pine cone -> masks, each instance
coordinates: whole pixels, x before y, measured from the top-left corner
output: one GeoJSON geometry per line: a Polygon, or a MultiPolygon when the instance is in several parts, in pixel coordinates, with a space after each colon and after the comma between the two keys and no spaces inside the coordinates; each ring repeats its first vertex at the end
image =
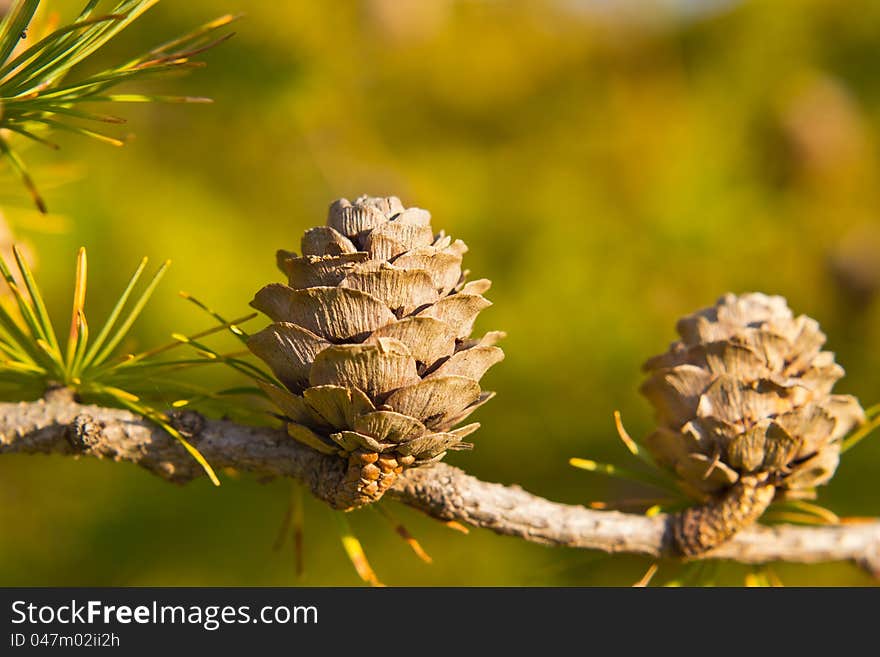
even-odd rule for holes
{"type": "Polygon", "coordinates": [[[682,339],[672,344],[668,351],[643,365],[649,377],[640,389],[654,407],[659,427],[645,441],[656,462],[677,474],[684,488],[707,500],[704,505],[685,510],[674,519],[674,540],[684,556],[694,556],[712,549],[758,518],[773,499],[814,498],[814,488],[830,480],[838,464],[841,438],[865,419],[860,403],[852,396],[831,394],[832,386],[845,374],[830,352],[820,350],[826,339],[815,320],[803,315],[794,318],[783,297],[754,293],[738,296],[727,294],[716,305],[681,319],[676,327],[682,339]]]}
{"type": "Polygon", "coordinates": [[[476,423],[453,429],[495,393],[481,391],[479,380],[489,367],[503,359],[503,351],[494,345],[504,334],[492,331],[477,341],[469,338],[477,313],[492,304],[481,295],[491,286],[487,279],[466,282],[460,266],[467,246],[431,229],[429,212],[418,208],[404,208],[397,197],[377,198],[362,196],[353,203],[341,198],[330,206],[327,225],[307,230],[301,241],[302,256],[282,250],[277,253],[279,267],[288,277],[288,285],[270,284],[260,290],[251,304],[275,322],[249,339],[250,351],[266,362],[286,389],[268,385],[263,387],[284,414],[290,436],[323,453],[340,455],[347,468],[327,500],[335,508],[350,509],[378,500],[404,469],[441,460],[447,451],[472,447],[462,440],[480,426],[476,423]]]}

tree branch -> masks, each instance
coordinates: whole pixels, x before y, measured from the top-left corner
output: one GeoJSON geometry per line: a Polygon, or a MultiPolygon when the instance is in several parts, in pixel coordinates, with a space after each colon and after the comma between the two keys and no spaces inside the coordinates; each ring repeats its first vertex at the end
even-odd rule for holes
{"type": "MultiPolygon", "coordinates": [[[[515,486],[484,482],[454,467],[438,464],[407,471],[387,496],[442,520],[453,520],[542,544],[662,557],[675,557],[669,537],[669,516],[650,517],[550,502],[515,486]]],[[[158,427],[126,411],[76,403],[67,391],[58,390],[43,400],[21,403],[0,403],[0,453],[83,455],[134,463],[167,480],[182,483],[203,475],[203,471],[176,441],[158,427]]],[[[196,413],[186,412],[175,417],[175,422],[215,468],[230,467],[269,477],[290,477],[305,482],[319,499],[328,497],[327,482],[335,481],[342,471],[343,459],[324,456],[292,440],[279,430],[204,419],[196,413]]],[[[847,560],[855,563],[880,578],[880,521],[817,527],[781,525],[772,527],[753,526],[702,558],[728,559],[751,564],[779,561],[806,563],[847,560]]]]}

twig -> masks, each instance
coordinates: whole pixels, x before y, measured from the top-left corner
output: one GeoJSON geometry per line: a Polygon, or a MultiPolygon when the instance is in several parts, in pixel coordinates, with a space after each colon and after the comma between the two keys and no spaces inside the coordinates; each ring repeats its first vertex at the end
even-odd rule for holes
{"type": "MultiPolygon", "coordinates": [[[[387,495],[441,520],[461,522],[536,543],[660,557],[674,557],[669,537],[669,516],[650,517],[556,503],[531,494],[518,486],[484,482],[446,463],[408,471],[387,495]]],[[[167,480],[182,483],[205,474],[176,441],[156,426],[127,411],[77,404],[66,390],[59,390],[36,402],[0,404],[0,453],[83,455],[134,463],[167,480]]],[[[336,480],[343,475],[343,460],[322,455],[301,445],[276,429],[246,426],[223,420],[188,422],[185,417],[179,421],[198,428],[191,438],[205,458],[217,469],[230,467],[264,476],[290,477],[305,482],[316,496],[325,500],[336,480]]],[[[880,520],[863,523],[809,527],[786,525],[751,527],[703,558],[726,559],[752,564],[779,561],[806,563],[848,560],[880,578],[880,520]]]]}

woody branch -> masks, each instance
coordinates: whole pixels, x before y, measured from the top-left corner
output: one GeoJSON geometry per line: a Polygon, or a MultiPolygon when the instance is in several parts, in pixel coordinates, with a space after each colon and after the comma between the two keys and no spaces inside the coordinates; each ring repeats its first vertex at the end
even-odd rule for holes
{"type": "MultiPolygon", "coordinates": [[[[649,516],[597,510],[552,502],[517,487],[482,481],[446,463],[407,471],[390,492],[388,497],[440,519],[457,521],[536,543],[617,553],[632,553],[661,558],[674,556],[668,515],[649,516]]],[[[77,403],[67,391],[59,390],[38,401],[0,404],[0,454],[60,454],[132,462],[169,481],[183,483],[203,475],[203,471],[171,436],[147,421],[126,411],[77,403]]],[[[342,474],[343,460],[317,453],[272,428],[247,426],[223,420],[206,420],[194,413],[185,413],[175,421],[215,468],[229,467],[263,476],[287,477],[303,481],[319,499],[331,494],[333,481],[342,474]]],[[[880,520],[865,523],[808,527],[786,525],[749,527],[702,558],[724,559],[753,564],[777,561],[800,563],[851,561],[880,578],[880,520]]]]}

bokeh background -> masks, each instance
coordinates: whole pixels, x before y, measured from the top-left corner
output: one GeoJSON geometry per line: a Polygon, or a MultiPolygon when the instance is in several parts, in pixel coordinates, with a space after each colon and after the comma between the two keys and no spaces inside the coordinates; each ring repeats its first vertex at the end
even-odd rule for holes
{"type": "MultiPolygon", "coordinates": [[[[206,326],[206,318],[175,294],[186,289],[229,316],[244,314],[255,290],[280,276],[273,266],[276,247],[297,248],[302,230],[324,222],[328,202],[340,196],[395,194],[434,213],[434,225],[468,241],[467,268],[495,282],[477,330],[506,329],[506,360],[485,379],[499,396],[479,412],[475,452],[450,454],[449,461],[484,479],[518,483],[545,496],[572,503],[645,495],[640,489],[569,467],[570,456],[626,463],[627,455],[615,435],[611,412],[619,408],[632,435],[644,436],[652,424],[647,404],[638,394],[641,362],[673,340],[675,318],[711,303],[723,292],[758,290],[786,295],[794,309],[819,319],[848,374],[838,387],[871,405],[880,401],[880,201],[878,143],[880,135],[880,5],[870,0],[781,2],[396,0],[257,2],[237,0],[165,0],[97,58],[110,65],[224,12],[246,12],[232,40],[204,56],[209,66],[185,77],[149,83],[155,91],[213,96],[215,105],[123,107],[133,137],[122,150],[61,134],[62,152],[26,151],[53,215],[40,218],[6,169],[0,189],[3,210],[14,231],[37,254],[39,278],[61,323],[68,314],[75,249],[87,245],[91,264],[88,313],[104,316],[141,256],[173,259],[173,267],[134,332],[143,348],[206,326]]],[[[291,549],[271,550],[289,497],[289,484],[228,477],[218,490],[205,481],[176,488],[128,465],[45,457],[4,457],[0,462],[0,585],[352,585],[361,583],[342,551],[331,512],[312,500],[306,501],[304,577],[296,578],[291,549]]],[[[380,579],[392,585],[627,585],[643,575],[649,560],[544,548],[477,530],[465,537],[403,507],[393,509],[434,558],[433,566],[420,563],[377,513],[358,511],[350,519],[380,579]]],[[[846,516],[877,515],[880,442],[868,440],[849,453],[819,501],[846,516]]],[[[815,567],[779,566],[775,570],[786,584],[870,585],[856,568],[841,564],[815,567]]],[[[203,375],[210,386],[241,382],[219,367],[203,375]]],[[[718,582],[740,583],[745,570],[731,565],[718,582]]],[[[74,4],[48,1],[64,13],[74,4]]]]}

